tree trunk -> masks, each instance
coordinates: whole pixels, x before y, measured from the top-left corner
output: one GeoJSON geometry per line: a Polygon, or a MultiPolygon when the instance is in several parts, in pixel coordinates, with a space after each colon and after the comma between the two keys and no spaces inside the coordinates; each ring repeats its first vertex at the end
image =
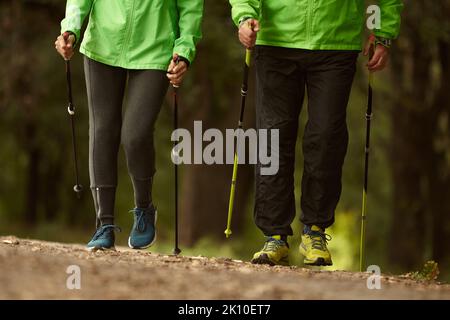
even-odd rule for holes
{"type": "MultiPolygon", "coordinates": [[[[180,218],[180,232],[182,242],[187,245],[191,245],[204,236],[211,236],[217,239],[224,239],[224,231],[226,227],[233,165],[192,165],[184,167],[181,197],[183,212],[180,218]]],[[[234,97],[229,100],[230,109],[223,115],[217,109],[217,101],[216,90],[213,85],[213,79],[207,64],[198,64],[197,68],[198,76],[195,83],[200,83],[203,89],[197,100],[197,112],[193,114],[182,114],[187,108],[181,108],[181,114],[180,118],[184,119],[182,126],[193,132],[193,120],[202,120],[203,132],[209,128],[216,128],[221,130],[225,136],[225,128],[236,128],[239,116],[240,98],[240,83],[229,79],[229,86],[234,97]]],[[[232,228],[236,235],[242,228],[245,214],[249,214],[248,209],[248,202],[253,180],[253,167],[249,165],[239,165],[232,228]]],[[[249,97],[245,114],[245,120],[244,124],[246,128],[254,127],[255,123],[254,116],[253,99],[249,97]]],[[[197,59],[208,59],[201,56],[197,59]]]]}
{"type": "Polygon", "coordinates": [[[423,31],[430,27],[425,23],[432,21],[437,24],[450,18],[450,8],[444,4],[431,3],[423,0],[413,2],[404,16],[402,33],[393,57],[392,69],[393,81],[396,85],[393,109],[391,114],[393,131],[391,154],[392,171],[394,186],[394,197],[393,220],[388,252],[392,264],[404,270],[420,267],[426,259],[434,259],[438,262],[445,262],[446,250],[445,246],[450,240],[450,174],[448,156],[450,150],[449,135],[450,91],[448,85],[450,79],[449,60],[450,51],[448,38],[444,34],[436,34],[434,39],[429,37],[423,31]],[[426,12],[427,20],[422,16],[426,12]]]}
{"type": "Polygon", "coordinates": [[[30,226],[34,225],[37,221],[38,210],[39,188],[40,179],[39,178],[39,170],[41,155],[39,148],[36,148],[34,143],[32,143],[35,132],[35,128],[34,124],[29,123],[26,128],[26,135],[29,139],[30,145],[27,149],[28,164],[27,171],[27,176],[24,213],[25,223],[30,226]]]}

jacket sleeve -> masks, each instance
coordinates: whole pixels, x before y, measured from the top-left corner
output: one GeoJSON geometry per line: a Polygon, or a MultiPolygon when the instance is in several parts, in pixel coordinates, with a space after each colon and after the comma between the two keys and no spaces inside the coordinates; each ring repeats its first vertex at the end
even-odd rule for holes
{"type": "Polygon", "coordinates": [[[397,38],[400,30],[401,17],[401,13],[403,8],[403,0],[379,0],[379,3],[381,11],[381,28],[374,31],[375,35],[378,36],[393,39],[397,38]]]}
{"type": "Polygon", "coordinates": [[[177,4],[179,15],[179,35],[175,42],[173,53],[185,58],[191,63],[194,59],[196,54],[196,45],[202,37],[202,32],[201,28],[202,24],[204,0],[177,0],[177,4]]]}
{"type": "MultiPolygon", "coordinates": [[[[247,17],[257,19],[259,18],[260,8],[260,0],[229,0],[232,7],[232,18],[235,24],[238,26],[240,21],[243,17],[247,17]]],[[[280,0],[275,0],[278,1],[280,0]]]]}
{"type": "Polygon", "coordinates": [[[68,31],[74,33],[76,37],[77,43],[80,38],[80,34],[83,23],[88,14],[90,13],[94,0],[68,0],[66,6],[66,13],[64,18],[61,23],[61,34],[68,31]]]}

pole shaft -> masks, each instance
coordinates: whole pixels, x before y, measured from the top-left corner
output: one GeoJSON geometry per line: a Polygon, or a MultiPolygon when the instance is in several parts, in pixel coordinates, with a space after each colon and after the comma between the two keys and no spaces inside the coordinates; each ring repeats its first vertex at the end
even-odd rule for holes
{"type": "MultiPolygon", "coordinates": [[[[370,71],[368,81],[368,95],[366,115],[365,114],[366,122],[366,131],[365,150],[364,173],[363,195],[362,198],[361,225],[360,253],[360,263],[359,267],[361,273],[366,269],[366,230],[367,208],[368,180],[369,164],[370,144],[371,122],[372,117],[373,97],[373,90],[372,86],[373,80],[373,75],[370,71]]],[[[370,60],[373,56],[373,46],[370,51],[369,58],[370,60]]]]}
{"type": "Polygon", "coordinates": [[[72,136],[74,137],[72,140],[73,154],[75,170],[76,185],[79,186],[80,186],[79,175],[78,160],[77,149],[77,145],[75,137],[76,135],[75,122],[74,115],[71,115],[70,118],[71,124],[72,136]]]}
{"type": "Polygon", "coordinates": [[[227,228],[225,232],[227,238],[232,234],[231,227],[232,215],[234,206],[235,190],[237,178],[238,164],[238,156],[237,152],[235,152],[234,161],[233,172],[231,185],[231,189],[229,203],[228,213],[227,224],[227,228]]]}
{"type": "MultiPolygon", "coordinates": [[[[251,50],[247,49],[246,51],[244,67],[243,76],[243,80],[241,90],[241,103],[239,117],[238,128],[241,129],[243,128],[243,124],[245,108],[246,104],[246,99],[248,91],[248,83],[249,73],[251,58],[251,50]]],[[[224,233],[227,238],[232,234],[231,228],[231,224],[234,204],[235,195],[237,179],[238,167],[238,146],[236,143],[235,148],[235,152],[233,168],[233,172],[231,186],[229,204],[227,222],[227,227],[224,233]]]]}
{"type": "Polygon", "coordinates": [[[67,82],[68,104],[68,110],[70,118],[71,126],[72,143],[75,175],[76,184],[73,190],[77,193],[77,197],[80,198],[81,193],[82,189],[80,182],[79,175],[78,158],[77,151],[76,134],[75,115],[75,107],[73,103],[72,83],[71,78],[71,69],[70,60],[66,60],[66,78],[67,82]]]}
{"type": "MultiPolygon", "coordinates": [[[[178,213],[178,165],[174,162],[174,180],[175,186],[174,190],[175,220],[174,224],[175,226],[175,235],[174,254],[179,254],[181,251],[178,246],[179,241],[178,218],[179,214],[178,213]]],[[[178,128],[178,106],[177,91],[177,87],[173,86],[173,91],[174,115],[173,123],[175,132],[178,128]]],[[[173,145],[175,149],[177,144],[175,138],[173,145]]]]}
{"type": "Polygon", "coordinates": [[[70,110],[73,110],[73,99],[72,90],[71,71],[70,60],[66,60],[66,69],[67,87],[69,104],[69,108],[71,107],[72,109],[70,110]]]}
{"type": "MultiPolygon", "coordinates": [[[[174,180],[175,186],[174,190],[175,214],[175,222],[174,220],[175,228],[175,234],[173,254],[177,255],[181,253],[181,251],[178,246],[179,240],[178,215],[179,217],[178,210],[178,165],[174,161],[174,180]]],[[[179,86],[174,84],[173,85],[173,95],[174,115],[173,122],[174,132],[176,132],[178,128],[178,99],[177,95],[179,86]]],[[[177,159],[180,155],[176,152],[177,138],[173,140],[173,151],[175,152],[175,156],[177,159]]],[[[173,60],[177,66],[180,61],[178,55],[173,60]]]]}

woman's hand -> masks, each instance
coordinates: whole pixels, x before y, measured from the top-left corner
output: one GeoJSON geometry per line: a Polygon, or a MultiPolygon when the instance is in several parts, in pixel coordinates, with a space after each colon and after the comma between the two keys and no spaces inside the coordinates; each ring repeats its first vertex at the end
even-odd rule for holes
{"type": "Polygon", "coordinates": [[[188,67],[185,61],[179,60],[178,54],[174,54],[171,62],[167,71],[167,76],[171,84],[178,87],[180,86],[187,71],[188,67]]]}
{"type": "Polygon", "coordinates": [[[72,57],[74,53],[74,49],[75,37],[73,34],[68,34],[68,36],[61,35],[56,39],[55,43],[55,47],[58,53],[66,60],[70,60],[72,57]]]}

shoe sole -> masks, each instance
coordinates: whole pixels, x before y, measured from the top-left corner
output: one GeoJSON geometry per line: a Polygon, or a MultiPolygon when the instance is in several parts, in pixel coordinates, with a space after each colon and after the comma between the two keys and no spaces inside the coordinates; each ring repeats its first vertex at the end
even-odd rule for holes
{"type": "Polygon", "coordinates": [[[157,220],[157,211],[155,211],[155,220],[154,224],[155,232],[154,238],[151,243],[145,246],[140,247],[136,246],[132,246],[131,243],[131,237],[128,238],[128,244],[129,248],[137,250],[141,250],[146,249],[150,247],[156,242],[157,236],[156,226],[157,220]]]}
{"type": "Polygon", "coordinates": [[[306,259],[304,260],[304,264],[310,266],[332,266],[332,261],[327,261],[323,258],[317,258],[316,260],[312,261],[306,259]]]}
{"type": "Polygon", "coordinates": [[[260,256],[251,260],[251,263],[255,264],[259,264],[273,266],[279,265],[284,266],[289,266],[289,262],[288,260],[286,261],[280,260],[280,262],[278,263],[273,262],[268,256],[267,254],[261,254],[260,256]]]}
{"type": "Polygon", "coordinates": [[[116,251],[116,248],[114,247],[108,248],[104,247],[100,247],[94,246],[96,247],[87,247],[87,251],[92,252],[103,251],[107,252],[108,251],[116,251]]]}

